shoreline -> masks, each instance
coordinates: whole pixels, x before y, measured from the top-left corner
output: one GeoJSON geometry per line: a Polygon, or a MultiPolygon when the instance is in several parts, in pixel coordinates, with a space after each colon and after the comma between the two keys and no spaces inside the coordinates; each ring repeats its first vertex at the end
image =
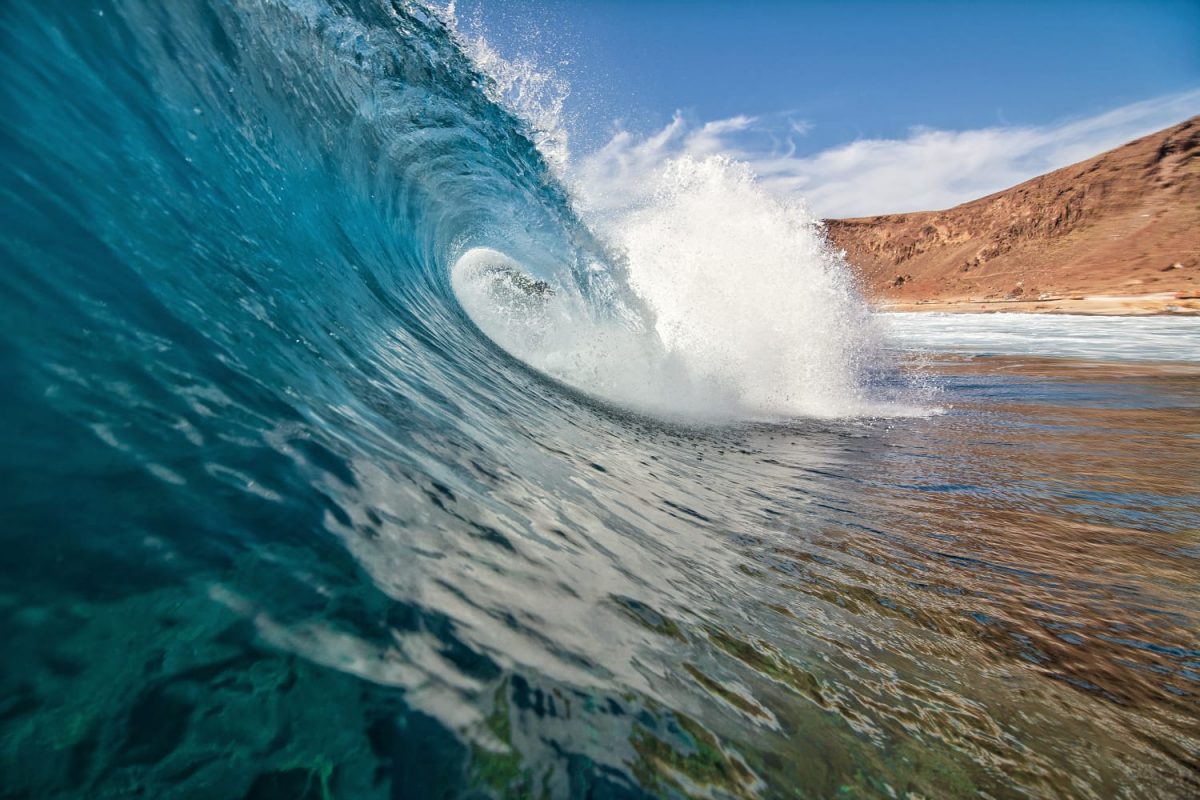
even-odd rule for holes
{"type": "Polygon", "coordinates": [[[1180,298],[1175,292],[1137,295],[1080,295],[1043,297],[1031,300],[1019,299],[966,299],[924,300],[912,302],[876,301],[872,303],[873,309],[880,312],[911,313],[933,312],[950,313],[1032,313],[1100,316],[1200,316],[1200,296],[1180,298]]]}

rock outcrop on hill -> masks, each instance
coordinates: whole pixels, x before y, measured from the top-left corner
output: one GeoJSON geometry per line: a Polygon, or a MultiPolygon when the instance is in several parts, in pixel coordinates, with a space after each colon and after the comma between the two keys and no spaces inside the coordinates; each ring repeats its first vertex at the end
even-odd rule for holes
{"type": "Polygon", "coordinates": [[[1079,163],[1044,175],[997,193],[945,210],[826,221],[829,238],[859,273],[869,298],[882,303],[1021,301],[1094,295],[1195,295],[1200,288],[1200,116],[1079,163]]]}

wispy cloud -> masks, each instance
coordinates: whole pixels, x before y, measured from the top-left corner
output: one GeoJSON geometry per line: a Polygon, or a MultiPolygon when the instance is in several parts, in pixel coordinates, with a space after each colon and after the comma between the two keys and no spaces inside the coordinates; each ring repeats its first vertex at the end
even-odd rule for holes
{"type": "Polygon", "coordinates": [[[577,171],[593,208],[621,203],[622,186],[630,186],[671,158],[690,156],[697,158],[723,154],[748,163],[767,187],[787,195],[803,197],[814,214],[821,217],[853,216],[944,208],[997,191],[1043,173],[1082,160],[1200,112],[1199,90],[1120,107],[1094,116],[1042,126],[1003,126],[961,131],[916,128],[900,139],[862,139],[806,156],[796,156],[795,137],[805,135],[812,128],[808,122],[788,120],[781,135],[776,121],[744,116],[693,124],[677,114],[670,124],[652,136],[637,137],[625,132],[617,133],[605,147],[583,160],[577,171]],[[760,147],[763,141],[774,142],[769,148],[760,147]]]}

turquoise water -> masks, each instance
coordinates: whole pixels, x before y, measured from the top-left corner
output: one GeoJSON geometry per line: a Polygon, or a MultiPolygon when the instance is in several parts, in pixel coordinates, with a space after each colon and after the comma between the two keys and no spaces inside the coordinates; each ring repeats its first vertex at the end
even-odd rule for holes
{"type": "MultiPolygon", "coordinates": [[[[795,358],[802,379],[780,399],[751,371],[713,343],[676,362],[647,320],[683,320],[686,306],[648,308],[626,266],[579,219],[526,124],[489,98],[489,85],[436,14],[401,2],[181,2],[0,5],[0,373],[0,537],[0,796],[229,798],[1186,796],[1200,790],[1197,424],[1200,378],[1194,365],[990,357],[888,361],[835,276],[820,284],[795,358]],[[596,335],[621,364],[591,361],[569,330],[596,335]],[[527,319],[554,318],[531,334],[527,319]]],[[[638,226],[642,252],[664,224],[638,226]]]]}

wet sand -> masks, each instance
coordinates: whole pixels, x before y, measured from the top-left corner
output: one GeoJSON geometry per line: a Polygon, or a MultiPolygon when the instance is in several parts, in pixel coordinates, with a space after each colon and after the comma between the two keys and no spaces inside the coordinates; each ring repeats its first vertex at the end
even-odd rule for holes
{"type": "Polygon", "coordinates": [[[1200,297],[1179,297],[1176,292],[1133,295],[1050,296],[1033,299],[959,299],[925,300],[914,302],[882,302],[874,304],[877,310],[891,312],[919,312],[986,313],[1009,312],[1092,315],[1101,316],[1135,316],[1160,315],[1200,316],[1200,297]]]}

